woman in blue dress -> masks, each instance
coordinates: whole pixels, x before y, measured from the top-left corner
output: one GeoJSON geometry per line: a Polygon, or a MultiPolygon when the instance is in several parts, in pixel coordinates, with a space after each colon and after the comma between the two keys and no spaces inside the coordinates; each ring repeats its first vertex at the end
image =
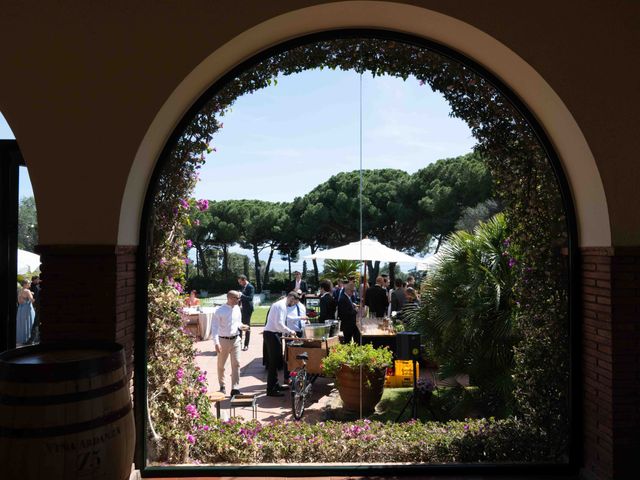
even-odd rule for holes
{"type": "Polygon", "coordinates": [[[22,280],[22,288],[18,296],[18,308],[16,318],[16,344],[18,345],[26,343],[30,336],[35,317],[35,311],[33,307],[34,298],[32,293],[29,289],[31,281],[27,280],[22,280]]]}

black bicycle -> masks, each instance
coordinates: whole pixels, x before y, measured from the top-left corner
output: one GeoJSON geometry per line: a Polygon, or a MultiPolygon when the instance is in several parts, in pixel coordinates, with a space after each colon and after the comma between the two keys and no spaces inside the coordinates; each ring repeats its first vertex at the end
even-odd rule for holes
{"type": "Polygon", "coordinates": [[[307,397],[310,396],[313,382],[312,376],[308,374],[307,369],[308,353],[304,352],[296,355],[296,359],[301,360],[302,364],[298,369],[291,372],[290,377],[292,378],[291,387],[291,392],[292,410],[294,418],[298,420],[303,417],[307,397]]]}
{"type": "Polygon", "coordinates": [[[309,399],[311,395],[313,383],[322,375],[322,361],[328,354],[330,346],[337,344],[339,340],[337,336],[327,338],[317,339],[298,338],[286,343],[286,363],[290,371],[292,411],[294,417],[297,421],[302,417],[306,406],[310,404],[309,399]]]}

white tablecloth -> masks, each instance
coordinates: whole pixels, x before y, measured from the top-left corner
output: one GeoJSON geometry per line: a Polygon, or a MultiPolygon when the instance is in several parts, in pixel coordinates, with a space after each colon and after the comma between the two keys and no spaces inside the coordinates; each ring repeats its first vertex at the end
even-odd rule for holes
{"type": "Polygon", "coordinates": [[[200,327],[200,334],[202,340],[206,340],[210,339],[211,335],[211,330],[212,318],[214,313],[218,307],[202,307],[198,315],[198,319],[200,327]]]}

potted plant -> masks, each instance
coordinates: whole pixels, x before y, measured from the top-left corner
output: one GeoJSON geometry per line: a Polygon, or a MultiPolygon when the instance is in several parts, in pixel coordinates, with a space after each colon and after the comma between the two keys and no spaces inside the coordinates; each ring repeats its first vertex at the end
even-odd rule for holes
{"type": "Polygon", "coordinates": [[[392,364],[392,353],[386,348],[374,348],[371,344],[361,345],[352,342],[348,344],[340,344],[332,347],[329,354],[322,362],[323,374],[327,376],[335,376],[339,393],[345,408],[349,410],[359,411],[361,402],[363,414],[369,414],[373,412],[382,395],[387,367],[392,364]]]}

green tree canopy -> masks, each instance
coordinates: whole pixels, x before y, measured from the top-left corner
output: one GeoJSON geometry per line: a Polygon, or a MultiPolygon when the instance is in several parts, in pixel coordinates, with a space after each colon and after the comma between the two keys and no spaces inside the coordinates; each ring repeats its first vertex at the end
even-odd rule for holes
{"type": "Polygon", "coordinates": [[[38,232],[37,213],[34,196],[29,197],[25,197],[20,200],[18,216],[18,238],[17,240],[18,248],[32,252],[38,243],[38,232]]]}
{"type": "Polygon", "coordinates": [[[410,196],[417,206],[418,212],[418,224],[421,231],[432,235],[438,239],[436,251],[444,237],[455,230],[455,225],[465,208],[474,206],[490,197],[492,186],[492,179],[489,171],[485,163],[478,153],[473,153],[459,157],[439,160],[416,172],[412,177],[410,196]]]}
{"type": "Polygon", "coordinates": [[[259,253],[266,248],[270,249],[269,258],[266,265],[265,272],[267,276],[273,254],[277,247],[277,240],[286,222],[286,211],[283,203],[254,200],[236,200],[231,202],[237,207],[240,218],[239,222],[241,235],[240,246],[252,250],[254,258],[256,281],[256,288],[258,292],[262,291],[263,279],[260,273],[260,264],[259,253]]]}

